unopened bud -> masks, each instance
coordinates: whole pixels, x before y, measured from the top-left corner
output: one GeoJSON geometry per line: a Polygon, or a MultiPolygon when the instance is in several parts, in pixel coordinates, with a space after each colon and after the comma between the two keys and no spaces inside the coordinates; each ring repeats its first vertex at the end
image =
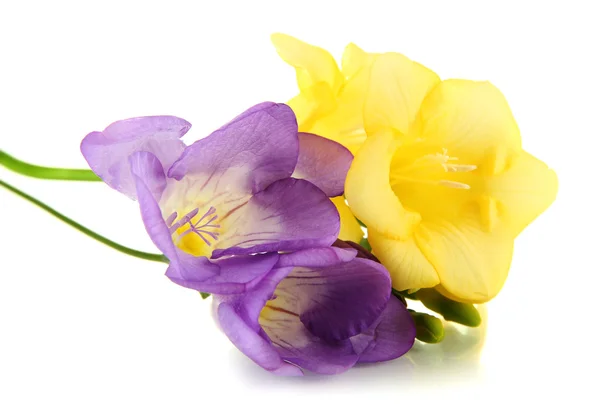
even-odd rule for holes
{"type": "Polygon", "coordinates": [[[455,322],[466,326],[473,327],[479,326],[481,322],[481,318],[479,313],[473,305],[459,302],[446,298],[434,289],[422,289],[416,292],[417,299],[422,302],[424,306],[433,311],[438,313],[443,316],[445,320],[455,322]]]}
{"type": "Polygon", "coordinates": [[[410,309],[409,311],[416,325],[416,338],[421,341],[427,343],[438,343],[442,341],[445,335],[444,326],[441,320],[431,315],[424,313],[416,312],[410,309]]]}

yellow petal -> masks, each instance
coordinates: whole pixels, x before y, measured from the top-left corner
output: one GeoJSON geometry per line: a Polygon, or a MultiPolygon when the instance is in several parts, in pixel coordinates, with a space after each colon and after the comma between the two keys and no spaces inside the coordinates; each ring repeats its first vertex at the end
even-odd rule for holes
{"type": "Polygon", "coordinates": [[[520,132],[504,96],[498,89],[488,82],[480,82],[454,79],[442,81],[430,93],[423,102],[415,124],[425,145],[434,149],[447,149],[449,154],[458,158],[458,163],[478,165],[477,174],[492,175],[501,172],[506,166],[507,159],[520,152],[521,148],[520,132]]]}
{"type": "Polygon", "coordinates": [[[352,241],[358,243],[362,240],[364,234],[358,222],[347,205],[343,196],[339,196],[331,199],[338,210],[340,217],[341,226],[338,238],[345,241],[352,241]]]}
{"type": "Polygon", "coordinates": [[[391,188],[389,179],[391,161],[397,147],[392,131],[383,131],[368,138],[355,157],[347,175],[345,187],[345,195],[351,210],[369,229],[392,239],[404,239],[408,238],[420,220],[420,214],[405,210],[391,188]]]}
{"type": "Polygon", "coordinates": [[[337,105],[333,94],[330,87],[325,82],[319,82],[305,89],[299,94],[288,102],[295,114],[297,119],[299,131],[323,135],[313,131],[313,126],[316,121],[333,111],[337,105]]]}
{"type": "Polygon", "coordinates": [[[373,60],[377,54],[373,54],[365,52],[361,48],[350,42],[345,49],[342,58],[342,67],[341,71],[345,79],[349,79],[356,75],[358,72],[366,67],[370,66],[373,60]]]}
{"type": "Polygon", "coordinates": [[[418,243],[424,254],[438,273],[442,288],[441,292],[456,300],[472,303],[480,303],[487,302],[499,293],[508,275],[513,251],[513,236],[505,229],[498,227],[492,232],[485,231],[476,217],[472,215],[453,222],[443,220],[427,222],[423,222],[419,228],[418,243]]]}
{"type": "MultiPolygon", "coordinates": [[[[463,299],[456,296],[446,290],[445,289],[442,285],[439,285],[434,288],[438,291],[438,292],[449,299],[453,300],[457,302],[466,303],[471,303],[471,301],[467,299],[463,299]]],[[[485,307],[485,304],[480,305],[485,307]]]]}
{"type": "Polygon", "coordinates": [[[304,93],[301,93],[296,96],[287,102],[295,114],[298,125],[299,131],[306,132],[315,119],[315,115],[319,112],[319,103],[314,101],[311,96],[304,93]]]}
{"type": "Polygon", "coordinates": [[[556,173],[548,168],[545,163],[537,159],[529,153],[523,151],[518,155],[511,159],[505,171],[499,175],[489,178],[485,185],[486,191],[493,200],[497,201],[499,218],[502,222],[502,227],[510,228],[514,236],[517,235],[548,207],[555,200],[558,189],[558,179],[556,173]]]}
{"type": "Polygon", "coordinates": [[[317,134],[335,141],[348,148],[354,155],[366,138],[363,122],[363,111],[368,82],[368,71],[364,70],[359,73],[345,84],[336,99],[335,109],[327,114],[323,114],[315,120],[311,127],[311,133],[317,134]]]}
{"type": "Polygon", "coordinates": [[[330,86],[335,95],[342,84],[342,76],[335,60],[330,53],[323,49],[306,43],[288,35],[277,33],[271,36],[271,40],[281,58],[296,69],[297,79],[298,84],[301,91],[319,82],[324,82],[330,86]]]}
{"type": "Polygon", "coordinates": [[[318,118],[311,127],[311,132],[326,137],[343,145],[355,154],[366,139],[366,135],[363,122],[363,111],[368,87],[370,66],[373,60],[373,54],[367,54],[351,43],[346,49],[343,66],[348,71],[352,71],[349,75],[344,73],[346,80],[336,98],[335,110],[318,118]],[[350,60],[350,64],[346,61],[350,60]]]}
{"type": "Polygon", "coordinates": [[[397,290],[402,290],[426,288],[439,285],[440,281],[437,273],[431,264],[423,254],[418,245],[416,237],[412,236],[406,240],[396,240],[390,239],[369,229],[369,235],[368,239],[374,253],[390,273],[393,287],[397,290]]]}
{"type": "Polygon", "coordinates": [[[375,58],[371,70],[369,88],[366,100],[364,118],[367,134],[378,131],[380,129],[391,128],[404,135],[409,134],[410,129],[424,98],[433,87],[439,83],[439,77],[432,71],[398,53],[385,53],[375,58]]]}

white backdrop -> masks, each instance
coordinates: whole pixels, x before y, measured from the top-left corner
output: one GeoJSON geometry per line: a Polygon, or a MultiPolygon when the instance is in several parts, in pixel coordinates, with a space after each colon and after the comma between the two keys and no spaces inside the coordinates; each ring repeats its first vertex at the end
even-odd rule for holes
{"type": "MultiPolygon", "coordinates": [[[[488,305],[487,337],[480,329],[461,336],[452,331],[441,345],[421,346],[393,363],[360,367],[337,377],[276,378],[251,363],[217,330],[210,317],[210,302],[164,278],[164,265],[127,257],[86,237],[14,195],[0,189],[0,415],[180,415],[255,412],[370,414],[384,409],[397,415],[412,411],[439,414],[483,414],[522,408],[557,410],[569,407],[593,414],[599,367],[597,357],[598,244],[598,144],[599,84],[597,13],[592,2],[519,2],[331,1],[155,2],[151,1],[35,2],[1,0],[0,7],[0,149],[33,163],[69,167],[87,167],[79,152],[79,141],[91,130],[101,130],[114,120],[143,115],[173,114],[193,122],[187,141],[202,137],[249,106],[262,101],[285,101],[296,93],[294,71],[279,59],[268,37],[277,30],[329,49],[339,58],[350,40],[368,51],[399,51],[436,71],[443,78],[489,79],[504,92],[520,125],[525,148],[557,170],[561,184],[557,202],[518,238],[511,273],[503,292],[488,305]]],[[[82,223],[128,246],[156,252],[143,228],[136,204],[100,183],[61,183],[24,178],[0,168],[0,178],[21,188],[82,223]]]]}

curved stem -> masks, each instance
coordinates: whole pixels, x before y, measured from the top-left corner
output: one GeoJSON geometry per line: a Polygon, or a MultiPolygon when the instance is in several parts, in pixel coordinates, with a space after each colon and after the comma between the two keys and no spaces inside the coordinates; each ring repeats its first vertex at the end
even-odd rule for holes
{"type": "Polygon", "coordinates": [[[13,171],[24,175],[41,179],[60,180],[83,181],[102,181],[93,171],[86,169],[68,169],[47,167],[30,164],[17,159],[11,156],[0,149],[0,164],[13,171]]]}
{"type": "Polygon", "coordinates": [[[104,237],[89,229],[60,213],[42,202],[20,190],[1,180],[0,181],[0,186],[22,197],[32,203],[36,205],[55,217],[73,227],[88,236],[116,250],[134,257],[136,257],[147,260],[168,263],[170,262],[164,255],[144,252],[126,247],[104,237]]]}

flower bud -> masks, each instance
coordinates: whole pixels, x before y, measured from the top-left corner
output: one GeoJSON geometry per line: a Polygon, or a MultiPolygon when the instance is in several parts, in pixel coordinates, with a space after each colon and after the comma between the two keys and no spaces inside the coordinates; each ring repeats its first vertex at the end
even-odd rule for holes
{"type": "Polygon", "coordinates": [[[445,297],[434,289],[422,289],[415,293],[419,301],[421,301],[425,307],[443,316],[445,320],[455,322],[466,326],[473,327],[479,326],[481,322],[481,318],[479,313],[473,305],[454,301],[445,297]]]}
{"type": "Polygon", "coordinates": [[[438,343],[443,340],[445,333],[443,324],[441,320],[431,315],[410,310],[409,311],[415,323],[416,329],[416,338],[421,341],[427,343],[438,343]]]}

